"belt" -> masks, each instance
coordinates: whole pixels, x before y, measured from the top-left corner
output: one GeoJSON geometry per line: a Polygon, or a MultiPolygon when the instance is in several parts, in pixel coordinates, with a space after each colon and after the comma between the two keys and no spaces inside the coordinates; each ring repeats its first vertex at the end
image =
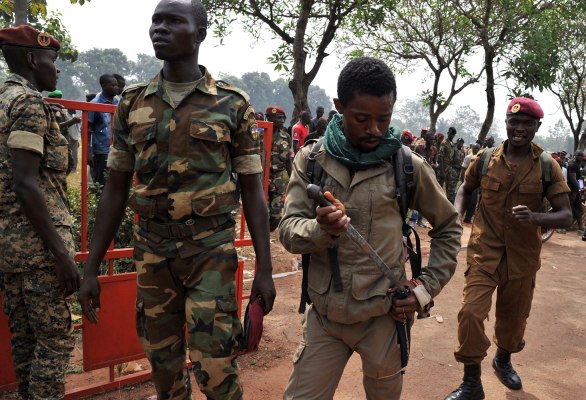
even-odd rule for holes
{"type": "Polygon", "coordinates": [[[226,213],[226,214],[190,219],[182,223],[160,223],[148,218],[140,217],[138,221],[138,226],[147,231],[169,239],[179,239],[187,237],[195,236],[207,230],[213,229],[226,223],[233,220],[230,213],[226,213]]]}

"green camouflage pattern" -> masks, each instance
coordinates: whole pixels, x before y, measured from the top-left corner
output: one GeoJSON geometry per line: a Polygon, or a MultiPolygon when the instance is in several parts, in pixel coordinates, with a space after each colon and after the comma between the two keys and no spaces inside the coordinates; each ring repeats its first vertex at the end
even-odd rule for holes
{"type": "Polygon", "coordinates": [[[446,196],[451,203],[454,203],[459,181],[460,175],[461,166],[465,156],[464,152],[462,150],[458,149],[456,145],[453,145],[453,151],[452,162],[447,168],[447,173],[445,179],[446,196]]]}
{"type": "Polygon", "coordinates": [[[27,271],[37,268],[52,267],[54,260],[47,248],[23,212],[13,189],[12,157],[9,141],[14,148],[28,150],[41,154],[41,162],[38,174],[38,184],[46,200],[49,213],[55,226],[70,227],[72,222],[70,215],[67,194],[66,174],[68,165],[68,151],[67,140],[61,134],[53,113],[38,91],[25,78],[13,73],[0,87],[0,216],[0,271],[14,273],[27,271]]]}
{"type": "MultiPolygon", "coordinates": [[[[165,223],[181,223],[194,218],[196,226],[199,219],[228,214],[239,207],[239,200],[234,173],[249,174],[261,173],[260,145],[254,111],[246,94],[238,89],[221,81],[215,81],[204,67],[200,66],[203,77],[177,107],[173,106],[164,88],[161,75],[156,76],[149,82],[128,87],[123,94],[114,118],[113,143],[108,160],[109,169],[136,173],[135,190],[129,201],[129,206],[142,217],[165,223]]],[[[154,236],[149,232],[139,232],[135,246],[161,255],[186,257],[234,239],[233,223],[204,231],[191,238],[169,239],[154,236]]]]}
{"type": "Polygon", "coordinates": [[[438,162],[441,161],[440,165],[443,165],[446,170],[452,166],[453,162],[455,145],[451,142],[446,139],[441,143],[438,153],[438,162]]]}
{"type": "Polygon", "coordinates": [[[78,146],[69,134],[68,128],[60,125],[70,120],[71,118],[65,108],[59,104],[55,103],[48,103],[55,116],[56,121],[58,125],[62,136],[64,136],[68,143],[68,161],[67,174],[69,174],[72,170],[76,169],[76,161],[74,158],[73,150],[77,151],[78,146]]]}
{"type": "Polygon", "coordinates": [[[0,274],[4,311],[9,317],[9,327],[12,334],[11,343],[13,363],[17,377],[19,395],[24,399],[62,399],[65,391],[65,372],[68,365],[70,354],[74,347],[73,328],[71,317],[71,296],[64,299],[54,269],[38,268],[24,272],[0,274]]]}
{"type": "Polygon", "coordinates": [[[458,149],[456,145],[454,150],[453,165],[454,169],[456,169],[459,173],[466,155],[464,151],[462,149],[458,149]]]}
{"type": "Polygon", "coordinates": [[[286,166],[290,159],[291,149],[291,140],[286,130],[282,129],[273,133],[271,153],[271,163],[269,175],[269,185],[268,190],[269,204],[269,214],[271,230],[276,229],[281,218],[284,205],[283,196],[286,189],[286,182],[284,175],[286,172],[286,166]]]}
{"type": "Polygon", "coordinates": [[[190,398],[191,385],[186,363],[186,349],[185,324],[187,324],[189,355],[199,389],[210,399],[242,399],[242,386],[239,378],[236,357],[241,348],[242,327],[237,313],[238,307],[236,294],[235,277],[238,259],[233,243],[227,243],[205,252],[189,258],[166,258],[135,247],[134,256],[136,265],[138,290],[136,303],[137,317],[136,321],[138,336],[152,366],[152,377],[160,400],[190,398]]]}

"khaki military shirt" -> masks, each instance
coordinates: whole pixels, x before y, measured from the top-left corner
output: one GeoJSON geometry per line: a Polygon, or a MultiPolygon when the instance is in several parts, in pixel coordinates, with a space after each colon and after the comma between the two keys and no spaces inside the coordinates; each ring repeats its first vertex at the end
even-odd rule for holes
{"type": "Polygon", "coordinates": [[[134,172],[136,176],[136,188],[129,201],[130,207],[142,217],[163,223],[192,223],[196,226],[208,226],[204,230],[189,238],[169,240],[139,228],[135,240],[135,246],[167,256],[188,256],[234,239],[233,224],[230,213],[239,207],[239,200],[234,174],[257,174],[262,172],[259,141],[254,111],[246,94],[238,89],[223,82],[214,80],[204,67],[200,66],[203,76],[196,84],[192,91],[174,108],[163,86],[162,76],[158,75],[149,82],[129,87],[123,94],[114,118],[113,142],[108,159],[108,167],[116,171],[134,172]],[[219,216],[231,218],[229,223],[220,223],[216,226],[208,222],[219,216]]]}
{"type": "MultiPolygon", "coordinates": [[[[543,188],[540,155],[544,151],[538,146],[532,143],[530,154],[514,171],[508,162],[505,152],[506,141],[492,153],[485,177],[481,175],[480,162],[482,151],[473,157],[465,176],[465,183],[473,188],[481,188],[481,195],[468,245],[467,263],[472,266],[477,266],[490,273],[494,273],[505,254],[509,280],[533,275],[540,267],[541,236],[540,227],[524,223],[518,222],[512,213],[512,207],[519,205],[525,205],[535,212],[541,212],[543,188]]],[[[570,191],[563,178],[561,169],[557,162],[551,161],[551,181],[547,186],[545,197],[551,199],[557,195],[570,191]]]]}
{"type": "Polygon", "coordinates": [[[13,190],[13,177],[11,148],[30,151],[39,155],[41,160],[38,176],[39,187],[45,199],[52,220],[56,227],[70,227],[72,222],[69,211],[69,204],[67,196],[66,175],[68,160],[67,140],[62,136],[54,115],[48,103],[44,101],[40,93],[24,78],[16,74],[11,74],[0,88],[0,271],[9,272],[22,272],[49,264],[53,265],[53,258],[48,249],[29,221],[21,207],[13,190]]]}
{"type": "MultiPolygon", "coordinates": [[[[385,314],[390,310],[391,300],[386,291],[394,285],[356,245],[345,234],[335,239],[321,229],[316,220],[316,204],[306,195],[306,186],[310,182],[306,174],[306,164],[313,146],[304,146],[295,158],[292,176],[287,189],[284,215],[279,226],[280,240],[288,251],[298,254],[311,254],[308,285],[308,294],[319,313],[334,322],[350,324],[385,314]],[[343,292],[335,292],[326,248],[339,244],[338,256],[343,288],[343,292]]],[[[348,169],[332,157],[322,147],[315,160],[322,165],[326,178],[323,190],[328,190],[346,206],[352,224],[364,237],[390,268],[397,269],[405,276],[403,256],[402,220],[397,199],[394,169],[389,161],[380,166],[356,172],[352,178],[348,169]]],[[[428,292],[436,297],[455,271],[462,230],[456,210],[445,197],[430,166],[417,156],[413,154],[415,192],[409,207],[418,210],[435,226],[429,233],[431,238],[431,249],[427,267],[423,268],[420,278],[428,292]]]]}

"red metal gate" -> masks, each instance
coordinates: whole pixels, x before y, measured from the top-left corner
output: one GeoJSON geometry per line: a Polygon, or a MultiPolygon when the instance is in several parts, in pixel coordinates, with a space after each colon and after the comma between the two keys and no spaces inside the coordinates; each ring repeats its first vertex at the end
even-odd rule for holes
{"type": "MultiPolygon", "coordinates": [[[[119,258],[132,258],[132,248],[115,248],[112,243],[104,258],[109,261],[108,274],[99,277],[101,285],[101,301],[100,320],[98,324],[92,324],[84,318],[74,329],[82,329],[83,371],[87,372],[102,368],[109,368],[109,377],[107,381],[93,383],[87,386],[72,388],[67,386],[66,399],[74,399],[103,392],[150,379],[150,370],[117,377],[115,371],[115,366],[125,362],[142,359],[145,355],[136,335],[135,324],[136,273],[114,274],[113,260],[119,258]]],[[[76,254],[75,261],[80,262],[86,261],[88,256],[87,176],[88,120],[88,111],[114,113],[117,106],[66,100],[46,99],[47,101],[62,104],[66,109],[82,110],[82,139],[81,160],[78,164],[81,174],[81,236],[80,251],[76,254]]],[[[0,311],[0,391],[16,389],[16,378],[14,373],[10,351],[10,334],[6,315],[0,311]]],[[[263,131],[264,141],[263,170],[270,171],[270,157],[272,138],[272,123],[262,121],[258,121],[259,129],[263,131]]],[[[252,246],[252,240],[246,233],[246,222],[241,212],[240,234],[235,243],[237,247],[252,246]]],[[[236,278],[236,287],[240,313],[243,297],[243,278],[244,262],[240,260],[236,278]]],[[[268,200],[268,172],[263,178],[265,196],[268,200]]],[[[2,305],[2,296],[0,296],[0,310],[2,305]]]]}

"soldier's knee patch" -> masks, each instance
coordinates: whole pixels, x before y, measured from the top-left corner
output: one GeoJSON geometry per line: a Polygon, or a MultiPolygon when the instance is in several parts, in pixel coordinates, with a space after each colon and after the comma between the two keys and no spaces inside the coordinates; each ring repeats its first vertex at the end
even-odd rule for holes
{"type": "Polygon", "coordinates": [[[186,318],[188,323],[189,339],[189,346],[190,350],[197,350],[205,354],[211,354],[217,357],[227,356],[231,355],[237,350],[235,337],[240,331],[240,321],[237,314],[238,305],[234,296],[230,295],[225,295],[206,300],[188,298],[186,302],[186,318]]]}
{"type": "Polygon", "coordinates": [[[239,378],[237,361],[234,356],[219,358],[206,356],[198,352],[190,353],[194,374],[201,390],[208,398],[221,399],[240,399],[242,396],[242,389],[239,378]]]}

